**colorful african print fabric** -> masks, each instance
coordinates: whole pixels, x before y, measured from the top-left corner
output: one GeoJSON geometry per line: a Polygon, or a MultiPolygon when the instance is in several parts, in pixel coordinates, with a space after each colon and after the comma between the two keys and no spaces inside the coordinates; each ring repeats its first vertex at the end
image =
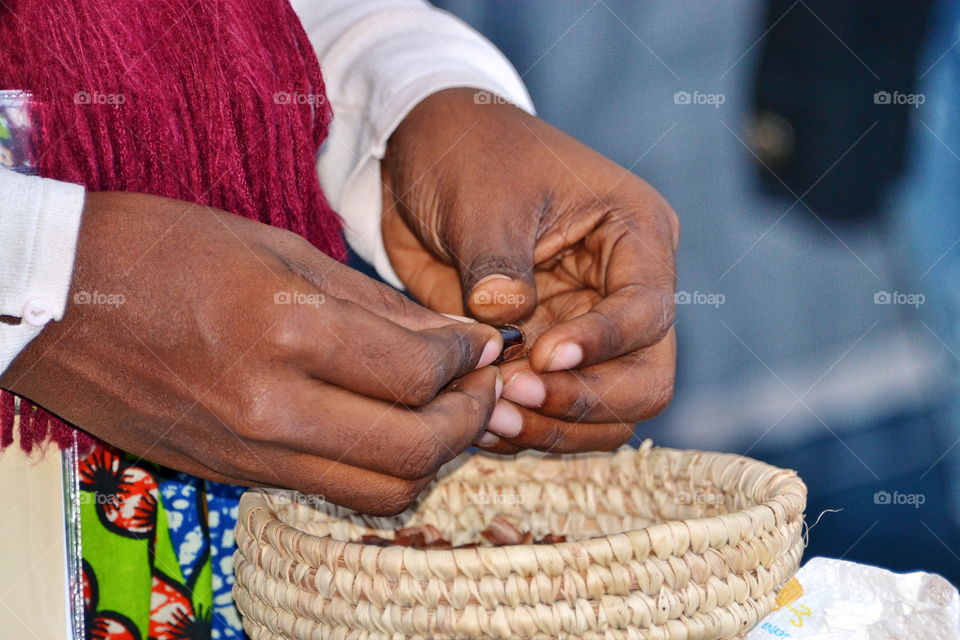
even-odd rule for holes
{"type": "Polygon", "coordinates": [[[233,583],[233,534],[239,498],[243,488],[209,482],[98,446],[81,461],[79,469],[81,495],[80,508],[86,631],[89,640],[231,640],[245,638],[231,595],[233,583]]]}

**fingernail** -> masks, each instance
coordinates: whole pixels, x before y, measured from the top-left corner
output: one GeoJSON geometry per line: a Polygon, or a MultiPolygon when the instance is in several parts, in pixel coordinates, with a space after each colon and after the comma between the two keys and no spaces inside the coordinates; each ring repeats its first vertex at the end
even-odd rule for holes
{"type": "Polygon", "coordinates": [[[515,437],[521,433],[523,426],[522,416],[517,409],[507,402],[503,401],[499,401],[496,405],[488,424],[488,430],[504,437],[515,437]]]}
{"type": "Polygon", "coordinates": [[[468,317],[453,314],[441,313],[440,315],[444,316],[457,321],[465,323],[474,323],[477,321],[473,319],[468,317]]]}
{"type": "Polygon", "coordinates": [[[535,374],[524,372],[515,374],[506,385],[504,395],[505,398],[529,408],[539,408],[544,404],[546,395],[545,386],[541,378],[535,374]]]}
{"type": "Polygon", "coordinates": [[[489,431],[485,431],[474,443],[480,446],[492,446],[500,442],[500,438],[494,434],[490,433],[489,431]]]}
{"type": "Polygon", "coordinates": [[[487,342],[484,348],[480,359],[476,367],[478,369],[489,365],[495,361],[499,357],[501,349],[501,345],[499,340],[495,339],[487,342]]]}
{"type": "Polygon", "coordinates": [[[498,371],[496,379],[495,388],[495,394],[497,402],[501,398],[504,387],[504,381],[501,374],[498,371]]]}
{"type": "Polygon", "coordinates": [[[490,274],[478,280],[474,287],[475,288],[479,286],[484,283],[494,280],[498,279],[513,280],[509,276],[502,274],[490,274]]]}
{"type": "Polygon", "coordinates": [[[582,349],[577,343],[565,342],[558,345],[553,352],[544,370],[545,371],[556,371],[574,368],[579,365],[583,358],[582,349]]]}

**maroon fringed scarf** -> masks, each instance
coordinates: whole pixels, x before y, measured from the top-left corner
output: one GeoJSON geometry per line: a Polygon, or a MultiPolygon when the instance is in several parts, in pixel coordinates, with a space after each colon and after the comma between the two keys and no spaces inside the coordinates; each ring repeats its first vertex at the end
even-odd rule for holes
{"type": "MultiPolygon", "coordinates": [[[[83,184],[90,190],[141,192],[203,204],[299,233],[328,255],[342,260],[345,255],[338,218],[327,203],[316,177],[315,157],[332,117],[316,55],[287,0],[9,0],[0,11],[0,88],[30,90],[38,101],[33,120],[38,124],[39,171],[42,176],[83,184]]],[[[72,442],[73,428],[25,400],[20,405],[20,445],[27,452],[51,439],[63,447],[72,442]]],[[[0,391],[0,450],[12,444],[15,395],[0,391]]]]}

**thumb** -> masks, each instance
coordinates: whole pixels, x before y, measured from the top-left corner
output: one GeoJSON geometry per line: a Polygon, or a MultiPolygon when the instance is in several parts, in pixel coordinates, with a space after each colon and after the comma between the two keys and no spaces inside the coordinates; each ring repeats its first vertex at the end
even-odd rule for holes
{"type": "Polygon", "coordinates": [[[504,324],[518,321],[531,314],[536,305],[536,289],[533,278],[534,234],[525,234],[514,229],[504,229],[498,232],[485,229],[469,240],[470,245],[458,252],[459,263],[458,267],[464,299],[464,307],[469,315],[487,324],[504,324]]]}

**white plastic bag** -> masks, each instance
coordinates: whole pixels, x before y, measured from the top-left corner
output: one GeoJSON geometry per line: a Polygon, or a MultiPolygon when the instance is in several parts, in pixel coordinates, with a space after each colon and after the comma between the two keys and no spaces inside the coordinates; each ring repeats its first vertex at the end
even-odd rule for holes
{"type": "Polygon", "coordinates": [[[826,558],[812,558],[795,575],[804,593],[800,597],[783,605],[764,619],[746,636],[746,640],[772,640],[778,638],[800,638],[808,640],[960,640],[960,597],[956,588],[942,577],[928,573],[897,574],[876,567],[826,558]]]}

